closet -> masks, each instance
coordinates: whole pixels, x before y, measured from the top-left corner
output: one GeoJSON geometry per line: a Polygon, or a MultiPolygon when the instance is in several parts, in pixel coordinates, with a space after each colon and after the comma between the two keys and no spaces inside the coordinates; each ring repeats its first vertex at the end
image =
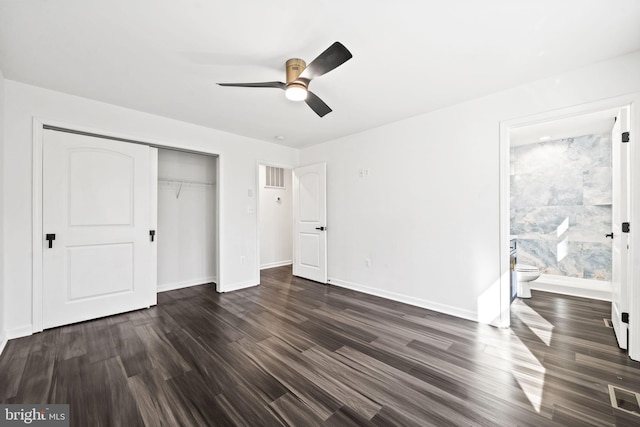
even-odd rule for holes
{"type": "Polygon", "coordinates": [[[191,286],[217,282],[217,186],[217,157],[213,156],[167,149],[158,149],[158,215],[157,236],[158,288],[159,292],[191,286]]]}

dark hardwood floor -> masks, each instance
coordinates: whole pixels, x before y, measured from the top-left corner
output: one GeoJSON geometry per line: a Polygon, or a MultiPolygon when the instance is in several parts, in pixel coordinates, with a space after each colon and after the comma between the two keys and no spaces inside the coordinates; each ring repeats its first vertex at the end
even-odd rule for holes
{"type": "Polygon", "coordinates": [[[513,303],[511,329],[499,329],[332,286],[326,286],[292,277],[290,267],[264,270],[260,287],[220,295],[207,285],[158,294],[159,304],[154,308],[67,326],[10,341],[0,359],[0,400],[4,403],[70,403],[72,426],[360,426],[581,426],[640,425],[640,418],[611,408],[608,384],[640,392],[640,366],[617,348],[612,329],[606,327],[602,318],[609,318],[610,303],[535,292],[532,299],[513,303]]]}

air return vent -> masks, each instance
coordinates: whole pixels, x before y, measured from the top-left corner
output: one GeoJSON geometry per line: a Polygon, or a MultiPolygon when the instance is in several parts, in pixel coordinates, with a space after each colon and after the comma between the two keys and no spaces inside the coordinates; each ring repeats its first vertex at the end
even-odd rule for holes
{"type": "Polygon", "coordinates": [[[265,181],[265,187],[268,188],[281,188],[281,189],[285,188],[284,181],[284,169],[279,167],[266,166],[265,169],[266,178],[265,181]]]}
{"type": "Polygon", "coordinates": [[[623,389],[612,385],[608,385],[611,402],[613,407],[631,414],[638,416],[640,422],[640,396],[638,393],[623,389]]]}

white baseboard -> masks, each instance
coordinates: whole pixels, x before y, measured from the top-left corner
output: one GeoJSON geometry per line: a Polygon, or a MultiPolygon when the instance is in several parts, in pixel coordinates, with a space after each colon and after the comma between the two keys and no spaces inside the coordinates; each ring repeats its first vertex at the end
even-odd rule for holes
{"type": "Polygon", "coordinates": [[[328,278],[328,284],[337,286],[392,300],[438,312],[473,321],[478,321],[478,316],[476,312],[430,301],[401,294],[371,287],[338,279],[334,278],[328,278]]]}
{"type": "Polygon", "coordinates": [[[217,278],[213,276],[205,278],[199,279],[193,279],[188,281],[176,282],[164,284],[159,284],[157,287],[157,292],[164,292],[183,288],[205,284],[217,282],[217,278]]]}
{"type": "Polygon", "coordinates": [[[1,334],[0,332],[0,355],[1,355],[8,341],[7,333],[4,331],[3,330],[1,334]]]}
{"type": "Polygon", "coordinates": [[[259,285],[259,281],[252,280],[246,282],[230,284],[226,285],[218,285],[217,287],[217,291],[221,293],[227,292],[231,292],[239,290],[248,288],[259,285]]]}
{"type": "Polygon", "coordinates": [[[292,264],[292,260],[287,260],[283,261],[275,262],[263,264],[260,266],[260,270],[268,269],[273,268],[284,266],[292,264]]]}
{"type": "Polygon", "coordinates": [[[612,289],[611,282],[596,280],[545,274],[542,274],[537,280],[530,282],[531,289],[580,297],[608,301],[611,301],[612,289]]]}
{"type": "Polygon", "coordinates": [[[6,334],[8,339],[12,339],[19,338],[32,335],[33,333],[33,326],[31,325],[24,325],[20,327],[12,329],[6,331],[6,334]]]}

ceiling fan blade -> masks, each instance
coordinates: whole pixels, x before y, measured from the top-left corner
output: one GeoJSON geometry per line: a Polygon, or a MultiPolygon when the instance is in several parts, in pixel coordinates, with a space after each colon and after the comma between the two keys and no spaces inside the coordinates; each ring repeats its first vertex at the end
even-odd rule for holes
{"type": "Polygon", "coordinates": [[[307,95],[305,100],[306,104],[319,116],[322,117],[331,112],[333,110],[316,95],[308,90],[307,95]]]}
{"type": "Polygon", "coordinates": [[[273,81],[275,82],[270,82],[248,83],[216,83],[220,86],[231,87],[246,87],[269,88],[273,88],[286,89],[286,84],[282,82],[273,81]]]}
{"type": "Polygon", "coordinates": [[[310,63],[304,70],[299,77],[311,80],[316,77],[320,76],[334,69],[348,60],[353,56],[346,47],[339,42],[335,42],[310,63]]]}

